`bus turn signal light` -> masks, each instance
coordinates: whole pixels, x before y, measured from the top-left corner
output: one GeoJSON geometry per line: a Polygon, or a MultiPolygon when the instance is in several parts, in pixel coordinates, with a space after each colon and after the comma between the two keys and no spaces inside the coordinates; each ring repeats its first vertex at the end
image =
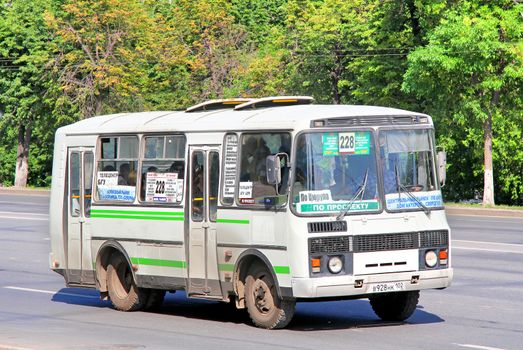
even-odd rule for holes
{"type": "Polygon", "coordinates": [[[440,250],[439,253],[439,257],[440,263],[441,265],[445,265],[447,264],[448,256],[448,252],[445,248],[445,250],[440,250]]]}
{"type": "Polygon", "coordinates": [[[317,273],[321,271],[321,259],[319,258],[311,258],[311,263],[312,271],[313,273],[317,273]]]}

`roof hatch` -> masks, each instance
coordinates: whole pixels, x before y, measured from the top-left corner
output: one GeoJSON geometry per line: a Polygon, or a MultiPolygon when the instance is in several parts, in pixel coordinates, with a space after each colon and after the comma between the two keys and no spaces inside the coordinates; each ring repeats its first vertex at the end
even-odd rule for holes
{"type": "Polygon", "coordinates": [[[252,99],[246,102],[241,104],[234,107],[235,110],[239,110],[252,109],[266,107],[271,107],[284,106],[304,104],[311,104],[314,100],[314,98],[309,96],[277,96],[273,97],[267,97],[256,99],[252,99]]]}
{"type": "Polygon", "coordinates": [[[234,108],[239,105],[245,104],[252,100],[248,98],[236,98],[232,99],[224,99],[210,100],[187,108],[184,112],[194,112],[207,111],[223,109],[230,109],[234,108]]]}

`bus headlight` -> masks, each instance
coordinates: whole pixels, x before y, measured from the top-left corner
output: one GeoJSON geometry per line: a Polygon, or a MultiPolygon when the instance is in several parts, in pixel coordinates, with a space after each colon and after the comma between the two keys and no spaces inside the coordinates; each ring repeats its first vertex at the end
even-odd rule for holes
{"type": "Polygon", "coordinates": [[[328,262],[328,268],[331,273],[335,274],[339,273],[342,269],[343,267],[343,263],[340,257],[336,256],[332,257],[331,257],[328,262]]]}
{"type": "Polygon", "coordinates": [[[434,268],[437,265],[438,259],[436,252],[432,250],[430,250],[425,253],[425,262],[426,266],[430,268],[434,268]]]}

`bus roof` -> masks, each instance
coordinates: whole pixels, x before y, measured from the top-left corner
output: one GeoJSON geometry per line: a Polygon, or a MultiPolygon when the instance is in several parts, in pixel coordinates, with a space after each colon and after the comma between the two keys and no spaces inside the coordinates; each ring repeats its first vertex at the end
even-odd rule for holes
{"type": "Polygon", "coordinates": [[[159,132],[193,132],[240,130],[263,130],[276,129],[289,130],[310,128],[314,121],[314,126],[355,126],[433,124],[431,118],[424,114],[393,108],[356,105],[325,105],[314,104],[310,105],[299,105],[283,106],[236,110],[232,109],[204,110],[187,113],[183,111],[162,111],[113,114],[89,118],[61,128],[57,132],[72,135],[159,132]]]}

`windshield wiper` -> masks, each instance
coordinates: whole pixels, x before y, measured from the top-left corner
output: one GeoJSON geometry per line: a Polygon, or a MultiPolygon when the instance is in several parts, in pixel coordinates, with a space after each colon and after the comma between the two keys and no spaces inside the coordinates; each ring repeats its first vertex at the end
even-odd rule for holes
{"type": "Polygon", "coordinates": [[[422,208],[425,214],[428,215],[430,214],[431,210],[426,206],[403,185],[400,180],[399,175],[397,164],[395,164],[395,172],[396,182],[398,194],[400,200],[401,194],[401,192],[404,192],[408,197],[412,199],[417,203],[420,208],[422,208]]]}
{"type": "Polygon", "coordinates": [[[344,209],[337,215],[336,220],[339,221],[343,219],[350,209],[352,205],[358,198],[361,194],[361,199],[363,200],[364,195],[367,181],[368,177],[368,173],[369,169],[367,168],[365,172],[364,178],[362,183],[355,194],[349,201],[347,206],[346,209],[344,209]]]}

